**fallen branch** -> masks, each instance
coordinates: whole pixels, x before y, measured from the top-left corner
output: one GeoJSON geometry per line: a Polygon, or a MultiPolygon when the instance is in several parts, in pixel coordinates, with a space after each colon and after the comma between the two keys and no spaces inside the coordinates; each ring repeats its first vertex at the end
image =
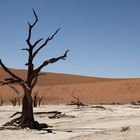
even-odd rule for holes
{"type": "Polygon", "coordinates": [[[50,119],[54,119],[63,118],[75,118],[75,116],[71,115],[67,115],[64,113],[65,114],[60,113],[62,114],[54,114],[53,116],[49,116],[50,119]]]}
{"type": "Polygon", "coordinates": [[[105,110],[106,108],[102,106],[90,106],[90,108],[94,108],[103,109],[105,110]]]}
{"type": "MultiPolygon", "coordinates": [[[[55,114],[53,115],[57,114],[61,114],[63,112],[55,111],[50,111],[46,112],[34,112],[35,115],[46,114],[55,114]]],[[[9,117],[11,118],[17,115],[18,114],[22,114],[22,112],[17,112],[15,113],[11,116],[9,117]]]]}
{"type": "Polygon", "coordinates": [[[136,102],[133,101],[129,104],[134,105],[140,105],[140,101],[136,101],[136,102]]]}
{"type": "Polygon", "coordinates": [[[0,130],[8,130],[6,129],[11,130],[20,130],[22,128],[18,127],[12,127],[8,126],[10,127],[6,126],[7,127],[3,126],[1,128],[0,126],[0,130]]]}
{"type": "Polygon", "coordinates": [[[21,122],[21,117],[17,117],[19,118],[16,118],[12,120],[11,121],[4,124],[3,126],[19,126],[20,120],[21,122]]]}
{"type": "MultiPolygon", "coordinates": [[[[60,118],[75,118],[75,116],[71,115],[67,115],[64,113],[57,111],[50,111],[46,112],[34,112],[35,115],[48,114],[49,116],[47,117],[51,119],[60,118]]],[[[11,116],[9,117],[11,118],[17,115],[18,114],[20,114],[21,116],[22,112],[17,112],[15,113],[11,116]]]]}

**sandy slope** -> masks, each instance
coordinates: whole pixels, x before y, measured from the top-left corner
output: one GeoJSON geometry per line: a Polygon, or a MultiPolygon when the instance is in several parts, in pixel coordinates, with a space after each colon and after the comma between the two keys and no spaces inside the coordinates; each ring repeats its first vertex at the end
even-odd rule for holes
{"type": "MultiPolygon", "coordinates": [[[[43,86],[62,85],[73,84],[88,83],[99,82],[116,80],[116,79],[100,78],[92,77],[80,76],[76,75],[64,74],[50,73],[46,73],[46,75],[41,76],[38,81],[38,85],[43,86]]],[[[24,79],[26,78],[27,71],[25,70],[20,70],[10,69],[12,72],[18,75],[24,79]]],[[[0,80],[4,79],[5,78],[9,77],[5,71],[3,71],[0,67],[0,80]]]]}
{"type": "MultiPolygon", "coordinates": [[[[132,101],[136,101],[140,100],[140,79],[112,79],[102,78],[88,77],[71,75],[47,73],[45,76],[40,77],[40,78],[37,85],[35,89],[39,91],[39,95],[44,97],[44,101],[42,101],[46,104],[56,104],[69,103],[73,100],[72,95],[73,95],[80,98],[79,99],[83,102],[88,104],[91,103],[121,103],[128,103],[132,101]]],[[[7,101],[17,95],[15,95],[15,94],[9,87],[5,86],[0,86],[0,98],[2,98],[7,101]]],[[[21,77],[25,79],[25,75],[26,71],[22,70],[13,70],[13,72],[17,74],[21,77]]],[[[0,80],[1,80],[8,76],[5,72],[0,69],[0,80]]]]}
{"type": "MultiPolygon", "coordinates": [[[[48,133],[45,131],[39,131],[24,129],[26,130],[0,130],[0,140],[43,140],[47,139],[52,140],[103,140],[139,140],[140,138],[140,107],[138,106],[126,105],[109,105],[103,106],[107,109],[100,109],[88,107],[76,108],[75,106],[53,105],[49,105],[47,106],[42,106],[34,109],[35,112],[42,111],[51,111],[55,110],[60,111],[66,114],[66,115],[75,116],[74,118],[67,118],[51,119],[50,120],[46,114],[39,115],[35,115],[36,120],[43,123],[47,123],[52,126],[54,126],[52,128],[54,133],[48,133]],[[121,132],[122,128],[123,127],[129,127],[128,131],[121,132]]],[[[11,118],[8,117],[10,116],[17,111],[21,111],[21,108],[17,107],[7,106],[2,106],[4,107],[0,107],[0,126],[11,119],[11,118]]]]}

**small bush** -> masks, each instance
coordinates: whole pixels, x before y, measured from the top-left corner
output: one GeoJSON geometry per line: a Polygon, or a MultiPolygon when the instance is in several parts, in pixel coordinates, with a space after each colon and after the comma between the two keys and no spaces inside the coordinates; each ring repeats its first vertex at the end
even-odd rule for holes
{"type": "Polygon", "coordinates": [[[130,127],[126,126],[127,127],[122,127],[121,130],[121,132],[129,131],[130,129],[130,127]]]}

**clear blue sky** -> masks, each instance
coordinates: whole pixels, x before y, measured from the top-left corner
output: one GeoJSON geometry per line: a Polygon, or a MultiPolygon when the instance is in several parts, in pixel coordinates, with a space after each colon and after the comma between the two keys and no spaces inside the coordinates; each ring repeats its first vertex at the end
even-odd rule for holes
{"type": "Polygon", "coordinates": [[[47,37],[57,29],[57,28],[62,27],[61,31],[57,35],[52,42],[50,42],[48,46],[42,50],[35,62],[37,67],[44,59],[61,55],[68,49],[70,50],[67,60],[56,63],[45,68],[44,71],[84,75],[99,77],[106,77],[127,78],[140,77],[140,0],[0,0],[0,57],[7,66],[9,67],[21,69],[27,69],[24,65],[27,60],[27,53],[20,49],[27,46],[25,41],[27,37],[28,31],[27,21],[33,22],[34,18],[31,8],[34,8],[39,17],[39,21],[33,32],[33,40],[43,37],[47,37]]]}

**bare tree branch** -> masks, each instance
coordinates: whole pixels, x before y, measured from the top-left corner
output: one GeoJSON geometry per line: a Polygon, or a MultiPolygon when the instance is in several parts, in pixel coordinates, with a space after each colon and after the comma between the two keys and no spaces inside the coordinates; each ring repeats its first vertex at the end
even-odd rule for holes
{"type": "Polygon", "coordinates": [[[43,38],[38,39],[34,44],[33,47],[35,47],[39,42],[43,40],[43,38]]]}
{"type": "Polygon", "coordinates": [[[32,29],[36,24],[38,22],[38,18],[36,13],[34,9],[33,8],[34,17],[35,15],[35,20],[33,24],[28,23],[29,27],[29,31],[27,40],[26,41],[30,48],[34,47],[33,46],[31,43],[31,37],[32,29]]]}
{"type": "Polygon", "coordinates": [[[7,81],[11,81],[16,79],[10,78],[6,78],[3,80],[7,81]]]}
{"type": "Polygon", "coordinates": [[[28,23],[29,27],[28,32],[28,37],[26,41],[29,47],[28,52],[29,52],[28,61],[25,65],[29,67],[28,68],[27,80],[26,80],[28,85],[30,86],[32,81],[32,79],[30,79],[34,76],[32,76],[34,67],[33,60],[33,50],[34,48],[42,39],[37,40],[34,44],[33,46],[31,42],[32,29],[36,24],[38,22],[38,18],[36,13],[33,8],[33,13],[35,17],[35,22],[34,20],[33,24],[28,23]]]}
{"type": "Polygon", "coordinates": [[[36,84],[38,80],[38,77],[46,74],[42,73],[39,73],[41,74],[37,74],[34,78],[31,86],[32,88],[33,89],[36,84]]]}
{"type": "Polygon", "coordinates": [[[29,53],[29,49],[27,48],[22,48],[24,49],[20,49],[23,50],[28,51],[29,53]]]}
{"type": "Polygon", "coordinates": [[[0,84],[3,85],[9,85],[7,86],[11,87],[11,84],[17,84],[23,87],[24,89],[24,87],[28,89],[30,89],[30,88],[25,81],[22,81],[16,80],[12,78],[6,78],[5,81],[0,81],[0,84]]]}
{"type": "Polygon", "coordinates": [[[32,27],[36,25],[35,24],[38,22],[38,18],[36,13],[34,9],[33,8],[33,12],[36,19],[34,23],[33,22],[32,27]]]}
{"type": "Polygon", "coordinates": [[[0,84],[9,86],[9,87],[15,91],[15,93],[19,95],[21,93],[17,90],[18,89],[10,84],[17,83],[19,84],[19,81],[17,80],[12,79],[14,78],[6,78],[5,81],[0,81],[0,84]]]}
{"type": "Polygon", "coordinates": [[[38,74],[34,79],[31,86],[32,88],[33,89],[36,84],[38,80],[38,74]]]}
{"type": "Polygon", "coordinates": [[[4,85],[14,84],[18,83],[19,85],[20,81],[18,80],[10,80],[8,81],[0,81],[1,84],[4,85]]]}
{"type": "Polygon", "coordinates": [[[51,41],[54,37],[58,32],[61,28],[58,28],[54,34],[50,37],[49,38],[51,41]]]}
{"type": "Polygon", "coordinates": [[[15,86],[9,85],[7,84],[9,87],[15,91],[15,93],[19,95],[21,93],[16,89],[18,88],[13,87],[15,86]]]}
{"type": "Polygon", "coordinates": [[[79,97],[74,97],[76,96],[72,95],[73,98],[77,100],[78,103],[79,101],[79,97]]]}
{"type": "Polygon", "coordinates": [[[15,79],[20,81],[24,81],[23,80],[12,72],[5,66],[1,60],[0,58],[0,64],[3,69],[11,76],[15,79]]]}
{"type": "MultiPolygon", "coordinates": [[[[58,32],[61,28],[57,29],[55,33],[50,37],[48,37],[44,43],[33,53],[33,59],[35,57],[40,50],[46,46],[48,42],[54,38],[54,37],[58,32]]],[[[40,42],[42,39],[38,40],[40,42]]],[[[36,44],[36,43],[35,42],[35,44],[36,44]]],[[[38,42],[37,42],[37,43],[38,43],[38,42]]]]}
{"type": "Polygon", "coordinates": [[[65,60],[65,59],[67,56],[67,54],[69,50],[67,50],[64,54],[63,56],[58,56],[60,57],[50,59],[43,62],[38,68],[34,70],[35,74],[38,74],[41,70],[43,68],[49,64],[51,64],[57,62],[59,60],[65,60]]]}

